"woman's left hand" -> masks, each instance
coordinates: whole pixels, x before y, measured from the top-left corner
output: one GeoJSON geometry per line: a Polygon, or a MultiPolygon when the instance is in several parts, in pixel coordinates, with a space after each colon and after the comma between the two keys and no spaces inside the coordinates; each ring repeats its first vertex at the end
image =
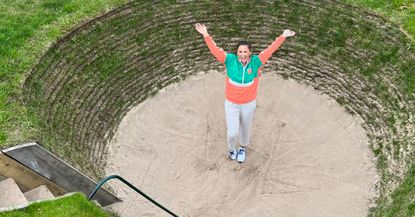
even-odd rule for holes
{"type": "Polygon", "coordinates": [[[290,37],[295,35],[296,33],[294,31],[288,30],[284,30],[283,34],[281,35],[285,37],[290,37]]]}

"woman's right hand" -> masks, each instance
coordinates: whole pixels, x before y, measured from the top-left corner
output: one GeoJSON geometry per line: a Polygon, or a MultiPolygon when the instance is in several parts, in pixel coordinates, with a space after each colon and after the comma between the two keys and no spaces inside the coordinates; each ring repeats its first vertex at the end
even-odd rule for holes
{"type": "Polygon", "coordinates": [[[194,25],[196,26],[195,27],[197,31],[205,37],[209,35],[207,31],[207,27],[203,24],[198,23],[194,25]]]}
{"type": "Polygon", "coordinates": [[[284,30],[282,36],[287,37],[291,37],[295,35],[296,33],[294,31],[288,30],[284,30]]]}

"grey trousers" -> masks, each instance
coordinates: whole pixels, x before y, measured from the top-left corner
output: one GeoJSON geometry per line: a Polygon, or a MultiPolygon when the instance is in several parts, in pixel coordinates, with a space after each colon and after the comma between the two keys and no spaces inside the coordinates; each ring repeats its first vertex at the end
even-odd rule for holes
{"type": "Polygon", "coordinates": [[[236,104],[229,101],[225,99],[225,111],[227,126],[227,142],[229,151],[236,151],[236,144],[239,136],[239,142],[241,146],[245,146],[249,145],[250,131],[251,126],[255,112],[256,106],[256,99],[250,102],[245,104],[236,104]]]}

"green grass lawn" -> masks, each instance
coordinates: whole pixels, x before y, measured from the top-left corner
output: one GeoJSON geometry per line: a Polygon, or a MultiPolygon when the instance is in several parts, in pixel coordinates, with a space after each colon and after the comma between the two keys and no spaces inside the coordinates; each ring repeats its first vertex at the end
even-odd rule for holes
{"type": "Polygon", "coordinates": [[[388,18],[392,21],[399,24],[407,35],[413,39],[415,39],[415,1],[411,0],[344,0],[345,2],[360,6],[365,7],[377,14],[383,15],[388,18]]]}
{"type": "Polygon", "coordinates": [[[5,212],[0,213],[0,217],[111,217],[111,216],[115,217],[116,215],[108,213],[103,210],[94,203],[87,200],[86,196],[80,193],[75,193],[75,194],[54,200],[36,203],[34,203],[25,208],[17,210],[5,212]]]}
{"type": "Polygon", "coordinates": [[[23,142],[34,137],[36,130],[34,123],[36,122],[35,118],[29,117],[22,101],[21,88],[27,73],[37,62],[42,55],[58,38],[63,36],[73,28],[81,23],[106,12],[114,8],[127,2],[127,0],[96,0],[92,1],[74,0],[21,0],[17,1],[13,0],[2,0],[0,4],[0,116],[0,148],[23,142]]]}

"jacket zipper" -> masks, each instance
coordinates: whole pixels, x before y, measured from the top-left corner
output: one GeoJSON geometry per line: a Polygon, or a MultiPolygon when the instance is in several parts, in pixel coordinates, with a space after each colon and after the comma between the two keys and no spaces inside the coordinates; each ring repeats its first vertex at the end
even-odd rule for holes
{"type": "Polygon", "coordinates": [[[242,85],[244,82],[244,78],[246,67],[248,65],[244,66],[243,67],[243,72],[242,81],[242,85]]]}

